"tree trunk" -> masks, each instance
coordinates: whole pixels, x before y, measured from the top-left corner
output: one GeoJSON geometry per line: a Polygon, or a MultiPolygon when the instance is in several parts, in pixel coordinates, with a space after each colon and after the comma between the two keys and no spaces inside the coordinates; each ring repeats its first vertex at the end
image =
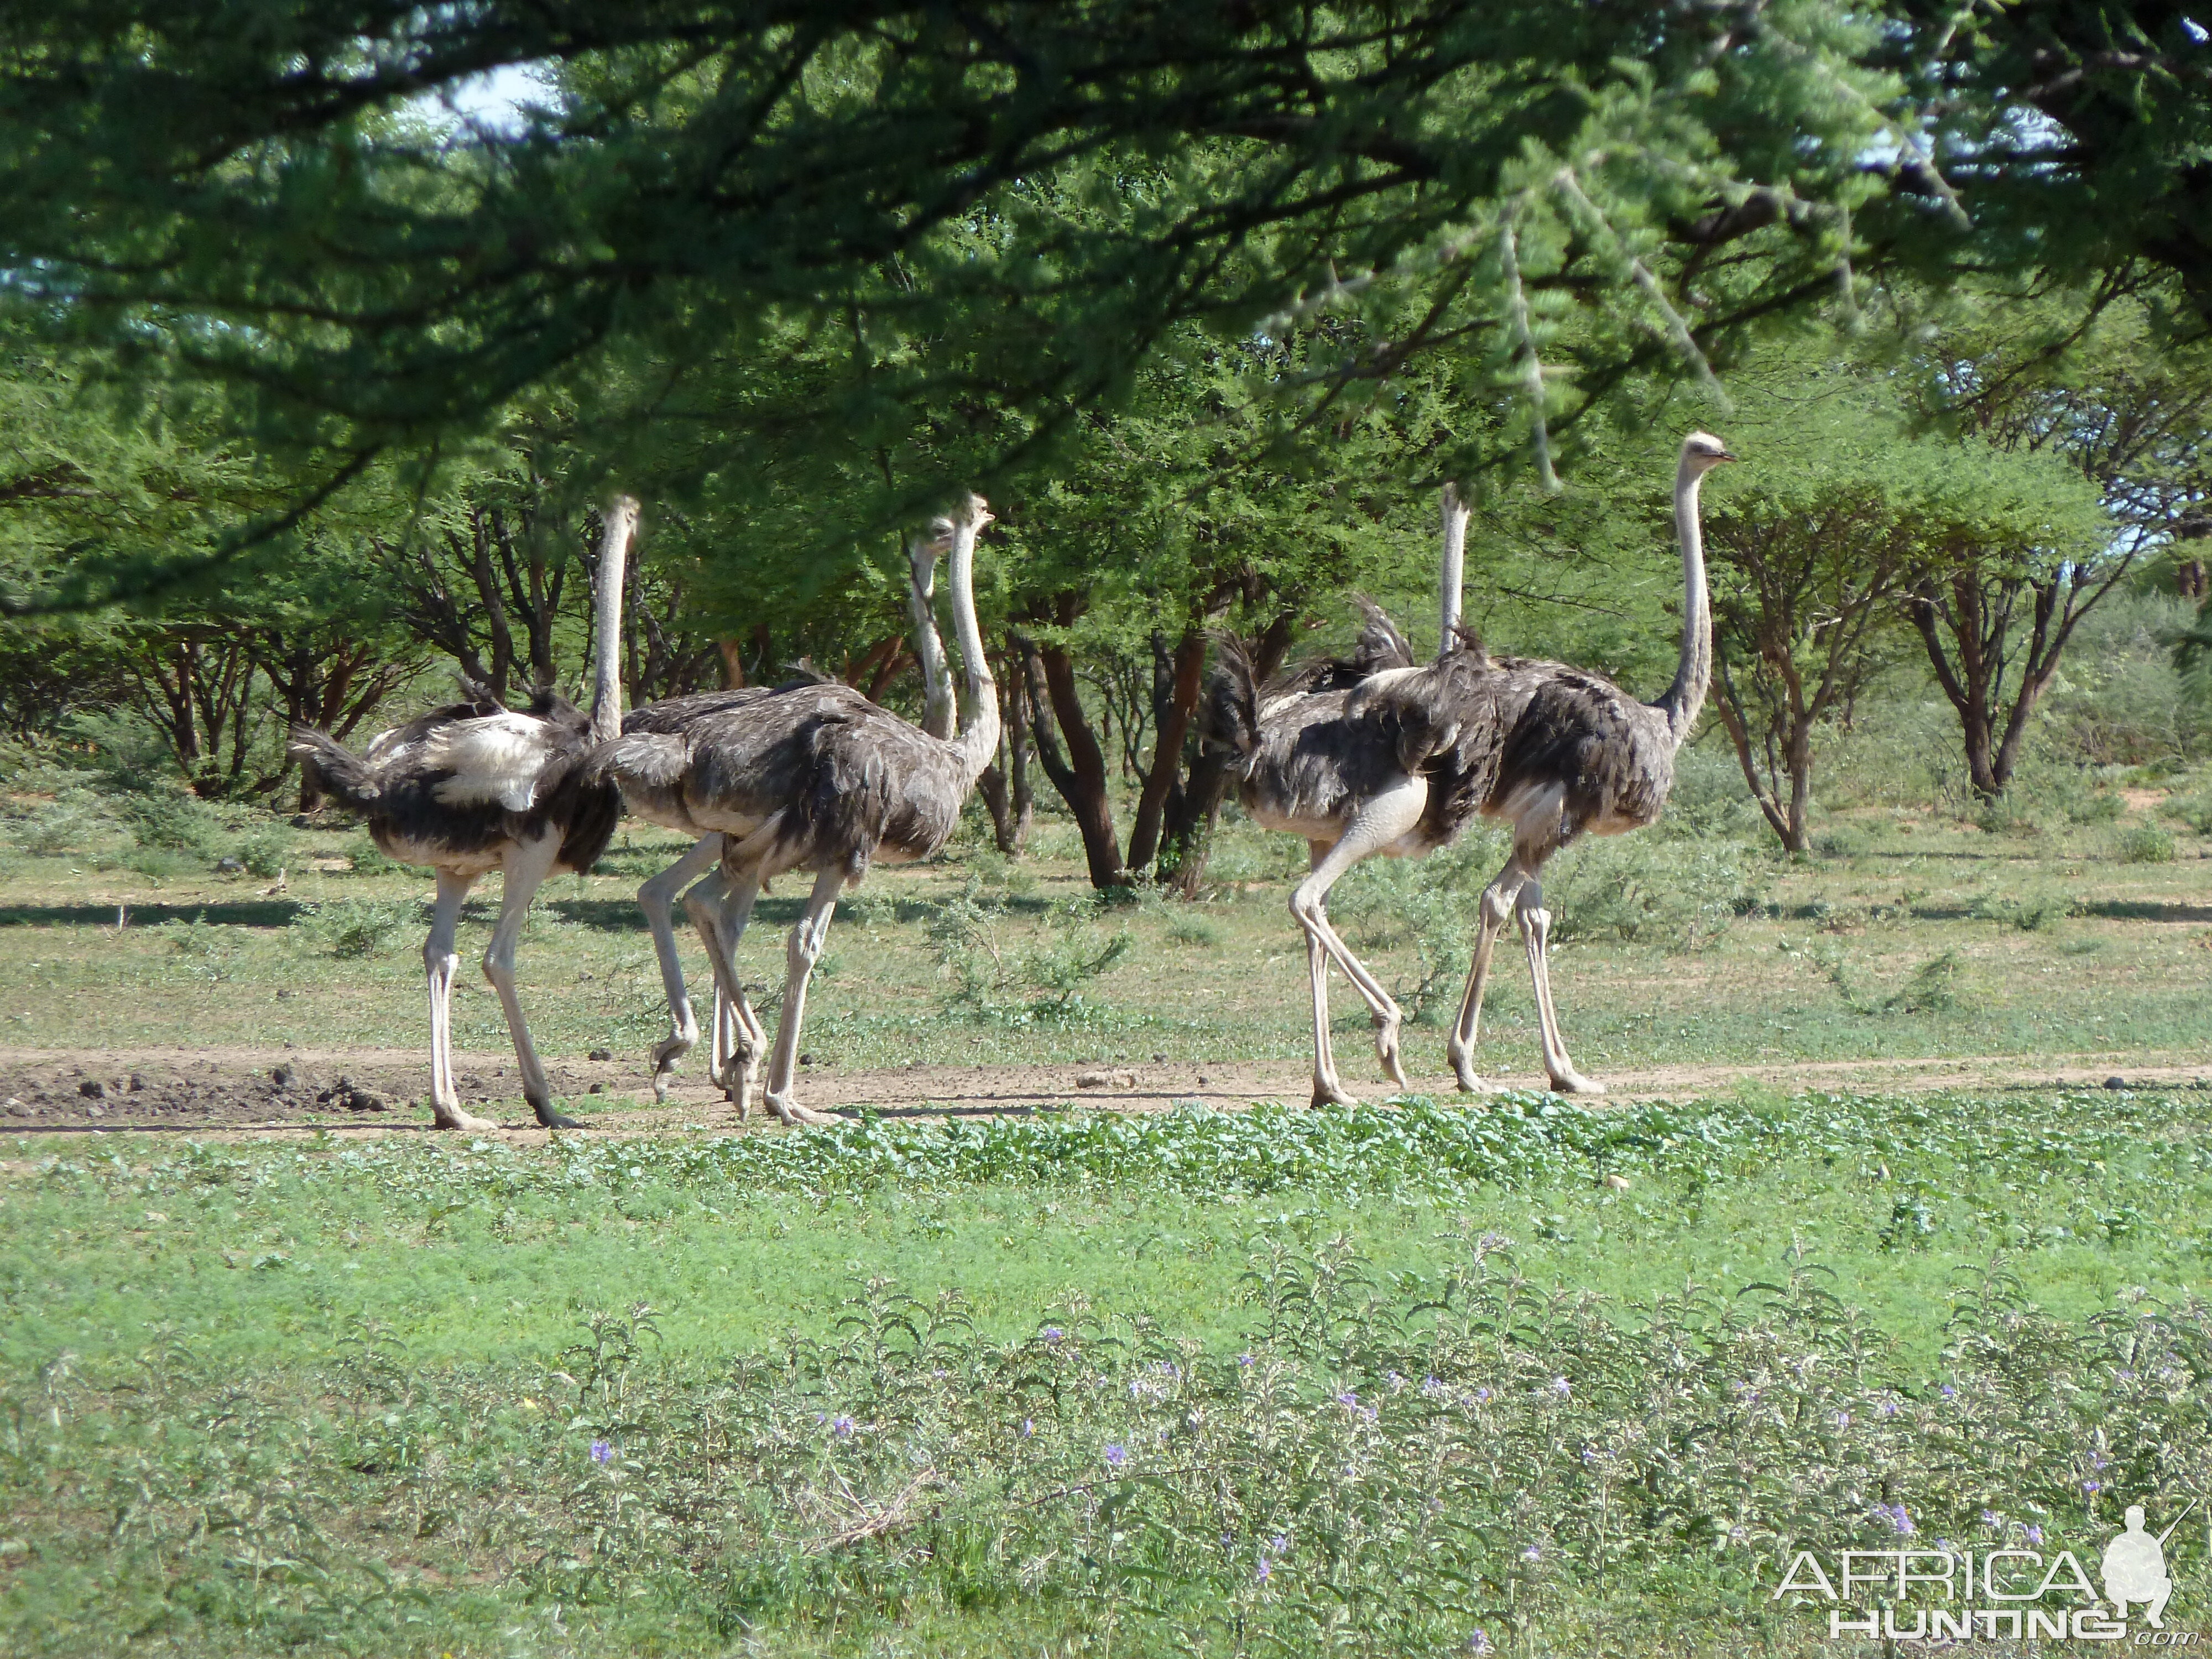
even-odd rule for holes
{"type": "Polygon", "coordinates": [[[994,843],[1000,854],[1011,856],[1016,849],[1013,819],[1006,775],[995,762],[979,773],[975,787],[993,822],[994,843]]]}
{"type": "Polygon", "coordinates": [[[1072,660],[1064,647],[1023,641],[1036,717],[1033,723],[1039,759],[1074,816],[1084,845],[1089,873],[1093,887],[1103,892],[1127,887],[1128,881],[1113,821],[1104,754],[1081,706],[1072,660]],[[1048,708],[1066,745],[1067,757],[1063,759],[1044,715],[1048,708]]]}
{"type": "MultiPolygon", "coordinates": [[[[1768,823],[1787,851],[1800,852],[1807,849],[1802,803],[1798,799],[1794,766],[1789,769],[1792,776],[1792,803],[1786,808],[1778,798],[1773,774],[1785,769],[1776,767],[1771,726],[1763,738],[1768,745],[1766,767],[1761,767],[1741,703],[1729,680],[1725,659],[1716,653],[1716,692],[1711,702],[1729,734],[1750,792],[1768,823]]],[[[1809,760],[1805,772],[1809,793],[1809,760]]]]}
{"type": "MultiPolygon", "coordinates": [[[[1202,884],[1213,832],[1233,776],[1234,751],[1215,743],[1200,744],[1181,793],[1170,804],[1164,823],[1158,863],[1158,878],[1173,884],[1182,898],[1195,898],[1202,884]]],[[[1255,683],[1263,684],[1279,672],[1293,639],[1294,619],[1288,612],[1279,614],[1250,647],[1255,683]]]]}
{"type": "Polygon", "coordinates": [[[1129,845],[1127,868],[1140,872],[1152,865],[1160,849],[1162,825],[1171,799],[1181,795],[1185,742],[1198,702],[1206,648],[1205,635],[1194,627],[1187,629],[1170,657],[1160,635],[1155,634],[1155,739],[1152,764],[1139,799],[1129,845]]]}
{"type": "Polygon", "coordinates": [[[1005,680],[1006,702],[1001,721],[1006,736],[1012,817],[1012,847],[1006,850],[1018,854],[1026,848],[1033,830],[1035,811],[1034,781],[1029,768],[1031,726],[1028,707],[1029,696],[1026,677],[1020,669],[1018,658],[1009,653],[1009,669],[1005,680]]]}
{"type": "Polygon", "coordinates": [[[742,689],[747,684],[742,660],[742,642],[736,638],[722,638],[717,641],[723,667],[723,690],[742,689]]]}
{"type": "Polygon", "coordinates": [[[1034,805],[1028,769],[1030,713],[1025,701],[1026,675],[1021,656],[1010,653],[997,678],[1005,767],[995,762],[979,775],[977,787],[993,821],[995,846],[1003,855],[1018,857],[1026,845],[1033,822],[1034,805]]]}
{"type": "Polygon", "coordinates": [[[2112,560],[2093,581],[2076,581],[2075,566],[2026,574],[1999,574],[1972,564],[1941,578],[1923,574],[1905,604],[1936,680],[1959,715],[1972,789],[1983,799],[1994,799],[2009,785],[2034,710],[2051,684],[2075,627],[2123,578],[2133,563],[2134,554],[2112,560]],[[2033,599],[2025,642],[2008,645],[2014,606],[2023,598],[2033,599]],[[2009,708],[2005,708],[2004,681],[2008,672],[2017,675],[2009,708]]]}

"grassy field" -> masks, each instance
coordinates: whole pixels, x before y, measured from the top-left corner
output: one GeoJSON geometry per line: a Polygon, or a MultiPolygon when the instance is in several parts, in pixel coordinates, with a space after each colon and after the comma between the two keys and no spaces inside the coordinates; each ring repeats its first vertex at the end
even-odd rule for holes
{"type": "MultiPolygon", "coordinates": [[[[129,1137],[17,1146],[0,1256],[0,1482],[6,1488],[0,1643],[9,1652],[690,1653],[1469,1652],[1830,1651],[1820,1616],[1770,1601],[1790,1551],[1893,1543],[1899,1504],[1926,1539],[2098,1547],[2124,1498],[2171,1509],[2212,1480],[2212,1093],[1763,1098],[1594,1111],[1528,1095],[1472,1114],[1454,1105],[854,1126],[804,1136],[202,1146],[129,1137]]],[[[2169,1625],[2212,1613],[2193,1545],[2169,1625]]]]}
{"type": "MultiPolygon", "coordinates": [[[[1772,855],[1707,756],[1659,832],[1570,849],[1547,873],[1559,945],[1553,977],[1571,1048],[1583,1069],[1908,1055],[2051,1055],[2212,1049],[2212,909],[2194,781],[2096,789],[2064,814],[1988,829],[1929,809],[1867,809],[1831,819],[1818,857],[1794,864],[1772,855]]],[[[837,1066],[1295,1058],[1308,1053],[1304,957],[1283,902],[1304,848],[1232,822],[1219,838],[1208,900],[1099,908],[1085,882],[1071,825],[1044,819],[1034,857],[1006,861],[971,836],[935,863],[878,872],[840,907],[809,1012],[809,1043],[837,1066]]],[[[21,793],[0,924],[0,1018],[14,1046],[70,1049],[204,1044],[388,1046],[415,1042],[424,1024],[417,957],[427,880],[376,858],[361,831],[262,831],[253,871],[210,876],[211,856],[150,848],[47,792],[21,793]]],[[[639,1061],[666,1028],[659,979],[630,893],[679,849],[674,839],[631,824],[596,875],[549,885],[526,934],[519,969],[534,1031],[547,1054],[577,1056],[602,1045],[639,1061]]],[[[1378,861],[1346,878],[1332,906],[1343,931],[1417,1017],[1408,1062],[1443,1080],[1442,1028],[1455,1000],[1477,893],[1503,858],[1493,837],[1477,836],[1416,866],[1378,861]]],[[[1528,976],[1508,949],[1486,1012],[1485,1065],[1518,1081],[1540,1082],[1528,976]]],[[[796,890],[764,898],[742,954],[754,984],[778,987],[796,890]]],[[[506,1043],[495,998],[472,971],[456,981],[456,1042],[490,1051],[506,1043]]],[[[1334,1003],[1352,1086],[1363,1081],[1365,1013],[1340,984],[1334,1003]]],[[[497,896],[487,881],[465,927],[463,951],[479,948],[497,896]]]]}
{"type": "MultiPolygon", "coordinates": [[[[1571,1043],[1587,1070],[1677,1065],[1700,1086],[1625,1105],[1415,1095],[1386,1106],[858,1121],[818,1133],[568,1135],[554,1143],[302,1135],[260,1146],[125,1134],[0,1138],[0,1652],[362,1655],[1850,1653],[1818,1609],[1771,1595],[1793,1552],[1917,1544],[2100,1551],[2130,1500],[2161,1527],[2212,1478],[2212,1089],[1999,1086],[1915,1097],[1792,1093],[1736,1079],[1761,1062],[1879,1055],[1978,1055],[2018,1073],[2074,1059],[2204,1054],[2211,925],[2192,781],[2118,778],[2039,819],[1975,824],[1922,809],[1835,814],[1816,859],[1780,860],[1692,778],[1670,832],[1576,853],[1547,884],[1565,933],[1556,975],[1571,1043]]],[[[418,1041],[420,878],[376,865],[358,833],[201,823],[188,850],[64,791],[21,787],[13,799],[0,998],[22,1048],[406,1046],[418,1041]]],[[[1012,866],[968,842],[936,866],[878,873],[842,908],[807,1042],[836,1066],[1300,1059],[1304,969],[1281,902],[1296,850],[1231,825],[1204,903],[1091,903],[1064,823],[1046,822],[1036,857],[1012,866]]],[[[547,1049],[639,1056],[661,1028],[658,979],[627,893],[670,849],[635,830],[599,876],[549,892],[521,956],[526,1000],[547,1049]]],[[[1489,846],[1355,875],[1334,907],[1351,939],[1427,1018],[1408,1046],[1433,1091],[1471,903],[1497,854],[1489,846]]],[[[1534,1018],[1516,957],[1492,1003],[1491,1068],[1533,1075],[1534,1018]]],[[[2177,1532],[2169,1629],[2212,1624],[2212,1534],[2177,1532]]],[[[497,1048],[495,1004],[463,975],[461,1043],[497,1048]]],[[[1364,1015],[1343,1000],[1339,1054],[1364,1056],[1364,1015]]],[[[754,977],[781,963],[781,937],[752,938],[754,977]]]]}

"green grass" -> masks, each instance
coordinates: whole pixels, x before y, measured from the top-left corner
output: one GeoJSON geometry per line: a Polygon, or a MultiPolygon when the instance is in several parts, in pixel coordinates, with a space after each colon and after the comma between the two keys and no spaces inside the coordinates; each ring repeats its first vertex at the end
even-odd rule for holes
{"type": "MultiPolygon", "coordinates": [[[[1689,809],[1654,832],[1569,850],[1546,875],[1558,936],[1553,980],[1573,1054],[1593,1073],[1656,1065],[1976,1054],[2031,1057],[2212,1048],[2212,1000],[2203,996],[2212,915],[2198,872],[2212,842],[2143,807],[2134,818],[1984,830],[1942,814],[1868,808],[1830,819],[1826,856],[1786,861],[1738,824],[1706,825],[1689,809]],[[1948,1006],[1911,994],[1915,976],[1948,957],[1948,1006]],[[2156,848],[2172,861],[2127,861],[2124,849],[2156,848]]],[[[1283,903],[1302,851],[1231,817],[1216,846],[1212,895],[1195,907],[1152,900],[1101,915],[1091,910],[1071,825],[1044,818],[1034,856],[1010,864],[970,838],[924,866],[879,870],[840,905],[810,1009],[809,1042],[854,1069],[921,1063],[1087,1063],[1168,1054],[1176,1060],[1296,1060],[1306,1051],[1304,959],[1283,903]],[[987,984],[975,981],[977,917],[998,954],[987,984]]],[[[9,901],[0,917],[0,1028],[15,1045],[70,1048],[234,1043],[391,1047],[417,1041],[423,1024],[418,954],[428,880],[368,855],[358,830],[295,832],[283,894],[257,875],[145,875],[114,849],[56,848],[52,840],[90,808],[50,805],[15,823],[9,901]]],[[[595,875],[550,884],[525,933],[519,969],[534,1031],[550,1057],[575,1057],[602,1045],[641,1060],[666,1027],[660,982],[631,892],[680,849],[677,840],[631,825],[595,875]]],[[[1346,878],[1332,904],[1344,933],[1414,1014],[1408,1057],[1436,1076],[1479,893],[1504,851],[1480,832],[1453,850],[1410,866],[1381,860],[1346,878]]],[[[1536,1066],[1535,1017],[1517,951],[1507,951],[1492,984],[1484,1063],[1523,1079],[1536,1066]]],[[[781,890],[763,901],[740,962],[771,1001],[799,896],[781,890]]],[[[456,1041],[483,1053],[506,1047],[496,1000],[472,970],[456,981],[456,1041]]],[[[462,950],[480,949],[496,906],[496,881],[469,906],[462,950]]],[[[1351,1054],[1364,1032],[1364,1012],[1340,993],[1335,1011],[1351,1054]]]]}
{"type": "MultiPolygon", "coordinates": [[[[2021,1542],[2031,1526],[2093,1560],[2121,1499],[2212,1492],[2212,1091],[1794,1097],[1747,1087],[1715,1099],[1590,1108],[1532,1094],[1364,1109],[856,1122],[813,1134],[569,1136],[544,1149],[418,1137],[237,1146],[128,1136],[0,1139],[0,1650],[10,1655],[1297,1654],[1611,1654],[1855,1651],[1771,1591],[1790,1551],[1894,1544],[1889,1504],[1908,1504],[1921,1540],[2021,1542]]],[[[1547,875],[1566,1031],[1585,1070],[1909,1056],[2184,1055],[2212,1048],[2199,821],[2123,797],[2114,786],[1972,824],[1921,807],[1832,814],[1813,859],[1778,859],[1725,806],[1686,797],[1668,830],[1576,851],[1547,875]]],[[[272,833],[185,805],[127,820],[76,787],[0,801],[10,899],[0,921],[0,1013],[13,1044],[86,1050],[202,1044],[401,1047],[420,1042],[422,877],[368,856],[357,830],[272,833]]],[[[1305,968],[1282,904],[1303,849],[1230,822],[1205,903],[1091,903],[1068,824],[1045,819],[1034,856],[1010,864],[969,839],[933,865],[877,872],[839,908],[806,1045],[843,1066],[1303,1057],[1305,968]]],[[[634,830],[596,875],[548,889],[522,949],[524,994],[545,1050],[642,1055],[665,1018],[630,891],[678,848],[634,830]]],[[[1356,872],[1334,902],[1342,930],[1414,1012],[1408,1057],[1434,1079],[1478,891],[1503,854],[1480,836],[1443,856],[1356,872]]],[[[1508,951],[1486,1021],[1486,1064],[1528,1074],[1536,1045],[1525,973],[1508,951]]],[[[750,978],[774,979],[797,896],[775,892],[744,950],[750,978]]],[[[495,1000],[465,973],[454,1006],[463,1048],[504,1048],[495,1000]]],[[[2212,1618],[2212,1570],[2183,1553],[2170,1627],[2212,1618]]],[[[1340,998],[1340,1053],[1364,1060],[1364,1012],[1340,998]]],[[[487,883],[463,948],[481,939],[497,899],[487,883]]]]}
{"type": "Polygon", "coordinates": [[[2111,1526],[2081,1481],[2138,1496],[2202,1490],[2211,1470],[2212,1096],[2096,1092],[1888,1098],[1764,1096],[1596,1111],[1535,1096],[1459,1107],[860,1124],[799,1136],[189,1147],[149,1139],[17,1141],[0,1219],[0,1506],[20,1517],[0,1544],[0,1650],[90,1654],[157,1640],[182,1653],[1032,1652],[1468,1651],[1473,1630],[1524,1652],[1729,1651],[1755,1628],[1783,1651],[1826,1650],[1822,1621],[1768,1603],[1786,1547],[1877,1543],[1876,1498],[1908,1501],[1929,1536],[2039,1525],[2089,1548],[2111,1526]]]}

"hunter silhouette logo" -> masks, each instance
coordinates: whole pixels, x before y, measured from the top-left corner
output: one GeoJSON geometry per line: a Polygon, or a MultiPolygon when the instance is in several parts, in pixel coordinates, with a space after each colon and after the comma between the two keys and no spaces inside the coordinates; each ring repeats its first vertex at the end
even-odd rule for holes
{"type": "Polygon", "coordinates": [[[2022,1543],[1963,1550],[1944,1542],[1936,1547],[1842,1551],[1825,1560],[1811,1550],[1796,1552],[1771,1599],[1794,1595],[1827,1604],[1829,1639],[1858,1635],[1907,1643],[2037,1639],[2118,1642],[2130,1640],[2130,1610],[2139,1607],[2145,1628],[2132,1633],[2133,1646],[2195,1648],[2203,1638],[2197,1632],[2166,1631],[2163,1617],[2176,1586],[2166,1559],[2166,1546],[2200,1501],[2192,1498],[2162,1532],[2149,1533],[2142,1504],[2126,1508],[2124,1529],[2109,1538],[2097,1563],[2103,1595],[2072,1550],[2045,1555],[2041,1529],[2030,1527],[2022,1543]]]}
{"type": "Polygon", "coordinates": [[[2101,1577],[2107,1600],[2112,1604],[2116,1619],[2125,1620],[2130,1602],[2144,1602],[2146,1620],[2154,1630],[2163,1628],[2162,1616],[2173,1587],[2166,1568],[2164,1546],[2183,1518],[2197,1505],[2194,1498],[2164,1531],[2154,1536],[2144,1532],[2144,1507],[2131,1504],[2124,1512],[2125,1529],[2107,1544],[2101,1561],[2101,1577]]]}

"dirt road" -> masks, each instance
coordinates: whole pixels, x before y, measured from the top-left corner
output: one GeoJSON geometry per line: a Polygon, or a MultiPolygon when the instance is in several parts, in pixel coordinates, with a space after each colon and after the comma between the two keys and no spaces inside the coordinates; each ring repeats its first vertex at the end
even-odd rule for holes
{"type": "MultiPolygon", "coordinates": [[[[324,1129],[349,1135],[428,1132],[427,1073],[421,1054],[404,1050],[209,1048],[99,1053],[0,1048],[0,1133],[160,1131],[258,1138],[324,1129]]],[[[1129,1111],[1163,1110],[1182,1102],[1228,1109],[1262,1100],[1304,1101],[1310,1073],[1293,1061],[1188,1065],[921,1066],[867,1073],[811,1066],[800,1073],[801,1098],[821,1109],[871,1109],[890,1117],[1014,1113],[1075,1103],[1129,1111]]],[[[2116,1075],[2134,1087],[2212,1086],[2212,1062],[2179,1053],[1933,1058],[1652,1067],[1608,1073],[1609,1098],[1688,1097],[1731,1090],[1747,1080],[1788,1090],[1910,1091],[2100,1085],[2116,1075]]],[[[554,1088],[598,1131],[738,1127],[734,1113],[691,1064],[665,1106],[652,1107],[636,1058],[552,1063],[554,1088]]],[[[512,1055],[473,1054],[456,1057],[463,1097],[473,1111],[510,1123],[517,1137],[542,1137],[522,1103],[512,1055]]],[[[1539,1088],[1540,1075],[1510,1071],[1492,1075],[1500,1087],[1539,1088]]],[[[1415,1076],[1414,1090],[1452,1097],[1449,1076],[1415,1076]]],[[[1347,1079],[1378,1100],[1389,1092],[1376,1083],[1347,1079]]]]}

